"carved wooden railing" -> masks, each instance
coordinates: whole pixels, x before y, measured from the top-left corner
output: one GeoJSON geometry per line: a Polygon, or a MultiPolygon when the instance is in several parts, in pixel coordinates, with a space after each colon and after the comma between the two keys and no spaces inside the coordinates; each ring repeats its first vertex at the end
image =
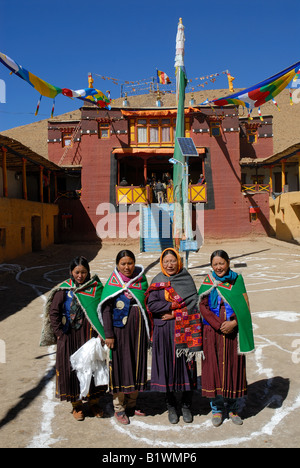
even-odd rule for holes
{"type": "Polygon", "coordinates": [[[242,192],[253,193],[270,192],[270,184],[242,184],[242,192]]]}
{"type": "MultiPolygon", "coordinates": [[[[153,199],[153,193],[152,189],[148,184],[146,187],[132,186],[120,186],[116,185],[116,201],[117,205],[124,204],[148,204],[152,203],[153,199]]],[[[190,184],[188,188],[188,192],[189,202],[194,203],[202,203],[207,201],[206,194],[206,184],[196,185],[190,184]]],[[[168,186],[166,192],[166,203],[174,203],[173,192],[173,186],[168,186]]]]}
{"type": "MultiPolygon", "coordinates": [[[[189,202],[194,203],[202,203],[207,201],[206,190],[206,184],[198,185],[199,184],[192,185],[194,184],[190,184],[188,187],[188,192],[189,202]]],[[[174,202],[173,191],[173,186],[169,186],[168,188],[167,186],[167,201],[168,203],[172,203],[174,202]]]]}
{"type": "Polygon", "coordinates": [[[116,186],[116,201],[117,205],[124,204],[148,204],[152,202],[152,191],[149,185],[145,187],[134,186],[116,186]]]}

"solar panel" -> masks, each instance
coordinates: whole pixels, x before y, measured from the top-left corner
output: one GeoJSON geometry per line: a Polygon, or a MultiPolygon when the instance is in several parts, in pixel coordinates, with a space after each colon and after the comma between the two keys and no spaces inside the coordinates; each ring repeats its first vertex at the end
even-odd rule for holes
{"type": "Polygon", "coordinates": [[[192,138],[178,137],[177,138],[177,139],[182,155],[188,157],[198,157],[199,155],[192,138]]]}

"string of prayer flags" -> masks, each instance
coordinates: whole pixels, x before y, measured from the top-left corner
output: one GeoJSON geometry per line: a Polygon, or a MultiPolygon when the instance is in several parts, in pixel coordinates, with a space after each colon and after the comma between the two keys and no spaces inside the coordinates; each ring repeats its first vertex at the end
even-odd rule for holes
{"type": "MultiPolygon", "coordinates": [[[[40,96],[43,96],[54,99],[59,94],[72,98],[76,98],[95,103],[98,107],[109,108],[110,100],[99,90],[93,88],[89,88],[74,90],[67,88],[61,88],[53,85],[43,80],[24,68],[8,56],[0,52],[0,63],[1,63],[10,70],[11,74],[14,74],[25,81],[40,93],[40,96]]],[[[36,111],[36,115],[38,113],[41,97],[40,98],[36,111]]],[[[53,116],[54,108],[54,103],[53,104],[51,114],[53,116]]]]}
{"type": "Polygon", "coordinates": [[[297,62],[289,67],[259,83],[246,89],[228,96],[216,99],[210,101],[206,100],[204,104],[210,103],[217,106],[223,106],[232,104],[238,106],[240,105],[247,108],[249,113],[249,115],[254,107],[259,107],[268,101],[273,100],[274,104],[278,106],[274,98],[284,89],[285,89],[295,76],[300,75],[300,62],[297,62]]]}

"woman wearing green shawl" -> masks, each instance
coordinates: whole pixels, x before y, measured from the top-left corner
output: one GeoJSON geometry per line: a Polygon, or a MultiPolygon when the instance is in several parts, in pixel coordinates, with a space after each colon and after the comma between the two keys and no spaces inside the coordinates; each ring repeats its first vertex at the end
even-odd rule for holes
{"type": "Polygon", "coordinates": [[[212,422],[215,427],[219,426],[223,420],[225,405],[227,405],[229,417],[234,424],[242,424],[242,420],[237,413],[238,407],[238,399],[247,393],[246,368],[245,354],[254,350],[254,343],[251,318],[247,294],[242,276],[231,270],[228,254],[222,250],[216,250],[211,256],[212,273],[207,275],[199,290],[200,302],[200,309],[203,325],[203,349],[202,372],[202,395],[209,398],[212,410],[212,422]]]}
{"type": "Polygon", "coordinates": [[[110,381],[109,385],[113,398],[115,417],[121,424],[130,424],[128,416],[139,415],[145,415],[135,407],[139,391],[145,390],[147,381],[147,363],[148,341],[150,337],[150,328],[145,305],[145,295],[148,285],[144,272],[144,268],[140,265],[136,265],[134,254],[128,250],[123,250],[118,253],[116,260],[116,267],[104,287],[101,300],[98,309],[99,320],[103,324],[105,335],[105,342],[110,351],[110,360],[109,365],[110,381]]]}
{"type": "MultiPolygon", "coordinates": [[[[81,395],[80,383],[70,361],[71,356],[93,337],[104,336],[97,314],[97,306],[101,298],[103,286],[97,275],[91,276],[88,262],[85,257],[80,256],[73,259],[69,267],[70,277],[50,292],[45,308],[43,329],[40,343],[41,347],[57,344],[56,363],[56,396],[62,400],[71,401],[73,417],[78,421],[82,421],[85,417],[81,395]]],[[[97,417],[102,417],[103,413],[98,405],[99,397],[106,392],[107,386],[96,386],[93,378],[90,384],[87,396],[90,412],[97,417]]]]}

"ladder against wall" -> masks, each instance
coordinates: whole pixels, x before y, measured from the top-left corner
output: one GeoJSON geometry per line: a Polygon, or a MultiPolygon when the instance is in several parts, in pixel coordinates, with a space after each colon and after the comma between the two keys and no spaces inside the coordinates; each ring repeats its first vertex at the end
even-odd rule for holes
{"type": "Polygon", "coordinates": [[[141,211],[141,238],[140,243],[142,252],[159,252],[169,247],[173,247],[173,237],[172,233],[173,229],[173,224],[174,204],[163,203],[161,204],[152,203],[151,205],[143,205],[141,211]]]}

